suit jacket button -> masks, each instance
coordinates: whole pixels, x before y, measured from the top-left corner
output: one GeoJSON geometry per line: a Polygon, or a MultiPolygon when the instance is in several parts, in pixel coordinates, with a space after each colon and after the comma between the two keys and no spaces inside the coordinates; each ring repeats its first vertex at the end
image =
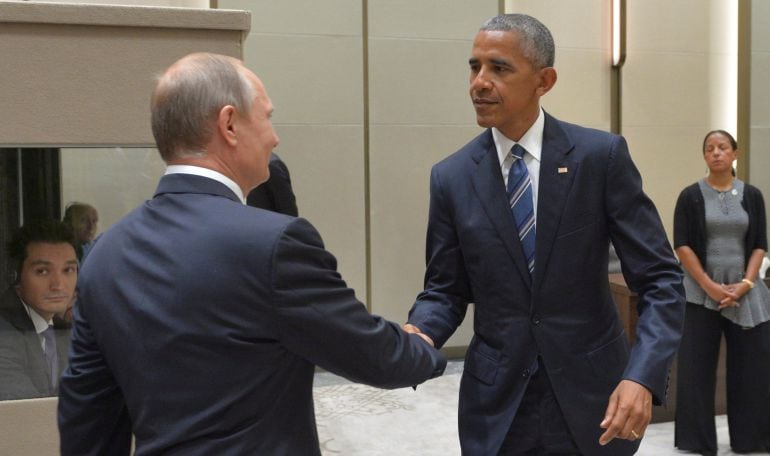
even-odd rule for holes
{"type": "Polygon", "coordinates": [[[533,317],[532,315],[531,322],[535,325],[539,325],[540,323],[540,319],[539,315],[534,315],[533,317]]]}
{"type": "Polygon", "coordinates": [[[530,371],[529,369],[525,369],[522,373],[522,377],[525,378],[529,377],[530,375],[530,371]]]}

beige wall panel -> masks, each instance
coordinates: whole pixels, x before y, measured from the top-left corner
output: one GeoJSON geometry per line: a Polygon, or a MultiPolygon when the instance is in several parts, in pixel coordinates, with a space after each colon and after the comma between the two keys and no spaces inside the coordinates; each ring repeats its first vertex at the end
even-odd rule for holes
{"type": "Polygon", "coordinates": [[[609,130],[611,126],[610,73],[606,52],[602,50],[564,48],[558,51],[556,66],[558,77],[556,85],[541,101],[543,108],[549,113],[560,119],[590,127],[609,130]]]}
{"type": "Polygon", "coordinates": [[[770,153],[770,127],[753,127],[750,131],[752,146],[750,169],[749,178],[751,184],[757,186],[762,192],[765,200],[766,210],[770,211],[770,179],[770,159],[767,158],[770,153]]]}
{"type": "MultiPolygon", "coordinates": [[[[751,57],[751,68],[752,76],[750,106],[751,112],[750,120],[751,126],[755,126],[770,127],[770,84],[768,84],[768,76],[770,73],[770,51],[768,52],[754,52],[751,57]]],[[[759,154],[763,150],[767,152],[770,150],[770,143],[765,143],[764,147],[760,147],[759,154]]],[[[752,137],[752,143],[761,145],[763,144],[754,142],[752,137]]]]}
{"type": "Polygon", "coordinates": [[[52,456],[59,455],[59,435],[56,420],[56,408],[58,402],[56,398],[7,401],[0,401],[0,454],[4,455],[25,456],[52,456]]]}
{"type": "Polygon", "coordinates": [[[373,124],[414,124],[425,125],[458,124],[462,125],[475,124],[475,116],[469,100],[468,87],[468,61],[471,51],[471,41],[401,40],[371,38],[370,43],[370,119],[373,124]]]}
{"type": "Polygon", "coordinates": [[[340,36],[261,35],[258,30],[253,32],[244,44],[245,64],[262,79],[276,110],[273,117],[274,122],[282,124],[348,124],[363,125],[363,88],[362,41],[360,37],[340,36]]]}
{"type": "MultiPolygon", "coordinates": [[[[425,267],[425,241],[428,215],[430,170],[432,165],[454,152],[482,131],[478,126],[401,126],[379,125],[371,127],[370,150],[372,265],[372,311],[396,321],[405,321],[417,294],[422,290],[425,267]]],[[[466,345],[470,340],[471,319],[467,317],[462,329],[449,341],[448,346],[466,345]]]]}
{"type": "Polygon", "coordinates": [[[709,60],[707,56],[700,54],[654,53],[639,51],[629,57],[623,69],[623,117],[624,131],[629,126],[674,125],[707,125],[710,120],[710,104],[709,95],[712,89],[712,82],[708,76],[709,60]]]}
{"type": "Polygon", "coordinates": [[[770,52],[770,25],[768,21],[770,17],[770,3],[766,0],[753,0],[751,3],[751,15],[752,19],[751,34],[751,49],[753,53],[764,52],[770,52]]]}
{"type": "Polygon", "coordinates": [[[358,126],[308,125],[276,125],[281,141],[276,151],[286,163],[290,171],[293,187],[295,191],[300,216],[308,219],[319,231],[327,248],[337,257],[339,269],[350,287],[355,288],[358,299],[366,301],[366,283],[364,182],[363,129],[358,126]]]}
{"type": "Polygon", "coordinates": [[[0,115],[0,145],[77,145],[81,144],[148,145],[154,143],[149,126],[149,96],[154,85],[153,76],[184,55],[198,50],[240,56],[242,31],[248,29],[246,13],[222,12],[182,9],[71,5],[2,2],[0,20],[0,56],[4,77],[0,92],[3,108],[0,115]]]}
{"type": "Polygon", "coordinates": [[[252,33],[285,34],[328,35],[361,35],[362,27],[362,0],[325,0],[319,1],[297,0],[218,0],[219,9],[239,9],[252,11],[252,33]]]}
{"type": "Polygon", "coordinates": [[[706,169],[700,149],[705,130],[698,126],[673,126],[653,125],[651,126],[624,126],[624,135],[628,142],[631,155],[643,178],[644,190],[656,205],[670,241],[673,237],[673,215],[677,197],[682,189],[705,175],[706,169]]]}
{"type": "Polygon", "coordinates": [[[370,37],[395,37],[406,38],[471,40],[483,22],[487,19],[498,14],[498,6],[497,1],[474,1],[471,6],[466,0],[369,0],[368,5],[370,37]]]}
{"type": "Polygon", "coordinates": [[[0,54],[3,58],[3,66],[25,78],[6,78],[0,88],[0,98],[5,106],[25,106],[0,122],[0,144],[94,144],[141,145],[154,144],[149,123],[149,98],[154,87],[153,72],[160,72],[176,60],[189,53],[202,50],[240,56],[240,32],[198,30],[145,29],[138,33],[136,29],[120,27],[94,27],[49,25],[3,24],[0,30],[0,54]],[[92,67],[98,61],[98,72],[92,67]]]}
{"type": "Polygon", "coordinates": [[[554,40],[557,47],[556,58],[557,67],[563,65],[559,62],[561,49],[577,48],[586,49],[596,49],[605,51],[605,63],[609,62],[610,16],[610,1],[582,0],[571,0],[567,3],[563,0],[507,0],[506,5],[506,12],[527,14],[535,17],[546,25],[554,36],[554,40]]]}
{"type": "Polygon", "coordinates": [[[42,0],[46,3],[69,3],[88,4],[121,5],[144,6],[165,6],[191,8],[209,8],[210,0],[42,0]]]}
{"type": "Polygon", "coordinates": [[[708,24],[711,20],[711,5],[714,0],[627,0],[627,47],[629,58],[634,58],[639,51],[674,51],[692,53],[704,53],[710,51],[710,45],[708,24]]]}
{"type": "MultiPolygon", "coordinates": [[[[770,86],[767,82],[770,69],[770,28],[767,23],[770,16],[770,3],[766,0],[752,0],[751,5],[751,76],[750,119],[750,162],[749,181],[762,191],[765,198],[766,209],[770,209],[768,205],[770,198],[770,86]]],[[[770,225],[767,230],[770,234],[770,225]]]]}

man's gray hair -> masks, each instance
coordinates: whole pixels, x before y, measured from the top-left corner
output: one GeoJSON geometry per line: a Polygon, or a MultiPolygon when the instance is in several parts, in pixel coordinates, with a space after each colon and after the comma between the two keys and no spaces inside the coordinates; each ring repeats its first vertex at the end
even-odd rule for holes
{"type": "Polygon", "coordinates": [[[161,156],[166,163],[171,160],[188,156],[200,156],[206,153],[206,146],[214,131],[218,114],[223,107],[231,104],[241,115],[249,115],[255,95],[255,88],[245,74],[245,70],[240,61],[231,57],[206,53],[198,53],[187,56],[170,67],[159,79],[151,100],[151,121],[153,134],[161,156]]]}
{"type": "Polygon", "coordinates": [[[512,31],[518,34],[520,49],[525,57],[532,65],[534,69],[540,69],[546,67],[553,67],[555,59],[555,47],[553,38],[547,27],[535,18],[524,14],[502,14],[487,20],[482,26],[480,31],[512,31]]]}

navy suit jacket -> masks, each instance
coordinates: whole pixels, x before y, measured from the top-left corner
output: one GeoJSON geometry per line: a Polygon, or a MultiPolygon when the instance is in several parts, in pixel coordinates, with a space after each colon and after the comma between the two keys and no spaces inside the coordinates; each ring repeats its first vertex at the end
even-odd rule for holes
{"type": "Polygon", "coordinates": [[[630,159],[625,140],[619,136],[562,122],[546,114],[538,191],[535,271],[530,277],[505,192],[505,187],[491,131],[486,131],[432,168],[425,287],[411,310],[409,320],[442,346],[463,320],[468,302],[475,304],[474,335],[467,353],[460,394],[459,431],[463,455],[496,455],[512,421],[537,356],[541,358],[572,434],[583,455],[631,455],[639,444],[616,440],[603,448],[596,443],[603,430],[599,428],[611,393],[621,379],[628,378],[649,387],[657,403],[664,402],[669,368],[679,342],[684,310],[682,276],[654,205],[643,192],[640,175],[630,159]],[[607,272],[609,241],[615,245],[628,286],[639,295],[639,317],[635,345],[630,348],[610,294],[607,272]]]}
{"type": "Polygon", "coordinates": [[[414,385],[441,373],[446,363],[442,356],[416,336],[404,333],[398,326],[368,313],[338,274],[334,257],[324,249],[320,236],[306,220],[245,206],[221,183],[199,176],[175,174],[162,177],[155,197],[132,212],[104,234],[91,253],[79,276],[79,297],[74,320],[70,363],[60,383],[59,420],[62,455],[128,455],[131,431],[136,437],[136,455],[307,455],[320,454],[312,401],[312,381],[316,365],[352,380],[386,388],[414,385]]]}
{"type": "MultiPolygon", "coordinates": [[[[55,396],[58,392],[52,386],[44,352],[38,335],[32,321],[12,286],[2,296],[0,304],[0,400],[21,399],[55,396]]],[[[59,373],[66,368],[69,345],[69,331],[68,324],[54,317],[54,325],[59,363],[59,373]]]]}

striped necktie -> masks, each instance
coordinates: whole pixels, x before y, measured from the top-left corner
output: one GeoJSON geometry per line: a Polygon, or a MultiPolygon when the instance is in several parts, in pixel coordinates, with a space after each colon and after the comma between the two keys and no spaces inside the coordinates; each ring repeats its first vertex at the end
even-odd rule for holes
{"type": "Polygon", "coordinates": [[[509,203],[523,248],[530,274],[534,271],[535,249],[535,233],[536,235],[532,187],[529,173],[523,158],[526,151],[522,146],[516,144],[511,148],[511,153],[514,159],[508,178],[507,193],[509,203]]]}

